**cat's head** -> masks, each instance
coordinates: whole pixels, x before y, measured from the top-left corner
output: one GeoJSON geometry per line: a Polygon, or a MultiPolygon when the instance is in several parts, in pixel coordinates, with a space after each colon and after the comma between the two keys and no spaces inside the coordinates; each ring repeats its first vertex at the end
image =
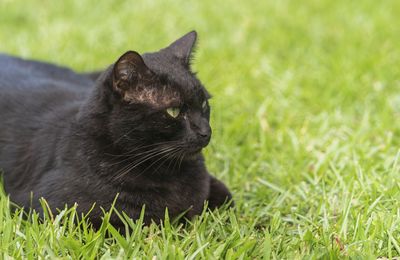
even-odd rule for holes
{"type": "Polygon", "coordinates": [[[209,143],[211,136],[211,130],[209,122],[210,114],[210,109],[208,101],[210,95],[191,70],[190,63],[197,36],[196,32],[192,31],[177,40],[167,47],[157,52],[148,53],[141,55],[134,51],[129,51],[122,55],[109,70],[107,82],[111,97],[109,101],[110,112],[108,126],[113,142],[127,151],[134,151],[140,147],[146,147],[147,152],[154,150],[162,151],[165,156],[180,156],[189,158],[201,151],[209,143]]]}

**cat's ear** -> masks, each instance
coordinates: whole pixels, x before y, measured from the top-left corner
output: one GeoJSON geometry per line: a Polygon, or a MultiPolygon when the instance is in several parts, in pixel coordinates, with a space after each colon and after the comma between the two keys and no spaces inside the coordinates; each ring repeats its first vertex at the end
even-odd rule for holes
{"type": "Polygon", "coordinates": [[[197,38],[197,34],[196,31],[191,31],[169,45],[166,49],[176,57],[182,61],[185,65],[189,65],[190,63],[192,53],[196,43],[197,38]]]}
{"type": "Polygon", "coordinates": [[[128,51],[120,57],[114,65],[113,72],[113,86],[114,90],[115,90],[121,94],[124,94],[130,87],[137,85],[140,81],[145,80],[152,75],[151,71],[146,65],[143,59],[140,54],[134,51],[128,51]]]}

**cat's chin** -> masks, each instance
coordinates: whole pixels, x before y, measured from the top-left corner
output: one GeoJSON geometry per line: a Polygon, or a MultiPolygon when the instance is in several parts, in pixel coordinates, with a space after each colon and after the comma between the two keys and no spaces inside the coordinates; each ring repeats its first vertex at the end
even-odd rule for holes
{"type": "Polygon", "coordinates": [[[194,150],[186,153],[184,157],[185,160],[194,160],[198,159],[198,158],[201,154],[202,148],[196,150],[194,150]]]}
{"type": "Polygon", "coordinates": [[[185,155],[184,160],[188,161],[192,161],[197,160],[200,154],[200,152],[198,153],[185,155]]]}

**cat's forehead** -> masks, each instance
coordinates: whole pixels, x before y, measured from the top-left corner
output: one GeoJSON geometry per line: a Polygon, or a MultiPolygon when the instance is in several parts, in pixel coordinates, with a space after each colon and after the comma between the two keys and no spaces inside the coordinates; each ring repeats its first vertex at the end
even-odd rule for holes
{"type": "Polygon", "coordinates": [[[135,86],[133,90],[125,93],[123,99],[131,103],[140,104],[145,104],[149,105],[154,108],[158,108],[179,106],[182,102],[183,99],[181,93],[176,89],[167,84],[162,85],[158,84],[148,86],[140,85],[140,84],[135,86]]]}
{"type": "Polygon", "coordinates": [[[161,52],[147,53],[143,54],[143,58],[146,65],[154,72],[159,75],[167,76],[169,80],[178,84],[179,85],[185,85],[189,87],[189,88],[193,88],[197,85],[198,81],[193,75],[190,71],[188,67],[184,66],[179,59],[167,53],[161,52]]]}
{"type": "Polygon", "coordinates": [[[201,83],[191,71],[188,67],[183,65],[177,58],[162,52],[156,52],[154,53],[149,53],[143,54],[143,58],[146,65],[162,79],[162,84],[169,86],[171,90],[178,92],[180,97],[181,101],[188,101],[192,99],[197,97],[203,99],[209,98],[209,94],[202,85],[201,83]]]}

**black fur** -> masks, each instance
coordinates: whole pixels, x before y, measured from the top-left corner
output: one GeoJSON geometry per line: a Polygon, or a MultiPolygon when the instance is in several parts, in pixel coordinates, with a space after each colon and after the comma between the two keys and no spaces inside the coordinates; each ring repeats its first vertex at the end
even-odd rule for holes
{"type": "MultiPolygon", "coordinates": [[[[136,219],[140,213],[142,206],[146,204],[145,223],[163,220],[166,206],[170,215],[174,217],[187,210],[186,217],[191,217],[201,212],[205,201],[209,200],[209,208],[216,208],[232,198],[225,185],[208,174],[200,150],[208,144],[210,138],[208,92],[190,70],[191,53],[196,40],[196,32],[190,32],[166,48],[154,53],[148,53],[141,56],[135,52],[128,52],[101,74],[89,76],[76,73],[68,69],[49,64],[0,55],[0,166],[4,171],[4,183],[6,191],[14,202],[27,208],[31,207],[40,212],[41,208],[38,199],[44,197],[55,212],[77,202],[79,212],[87,212],[95,202],[97,204],[89,217],[96,228],[100,225],[102,215],[101,208],[109,209],[116,195],[119,194],[115,207],[136,219]],[[180,113],[175,119],[166,112],[169,107],[180,108],[180,113]]],[[[114,217],[111,222],[118,226],[119,221],[114,217]]]]}

